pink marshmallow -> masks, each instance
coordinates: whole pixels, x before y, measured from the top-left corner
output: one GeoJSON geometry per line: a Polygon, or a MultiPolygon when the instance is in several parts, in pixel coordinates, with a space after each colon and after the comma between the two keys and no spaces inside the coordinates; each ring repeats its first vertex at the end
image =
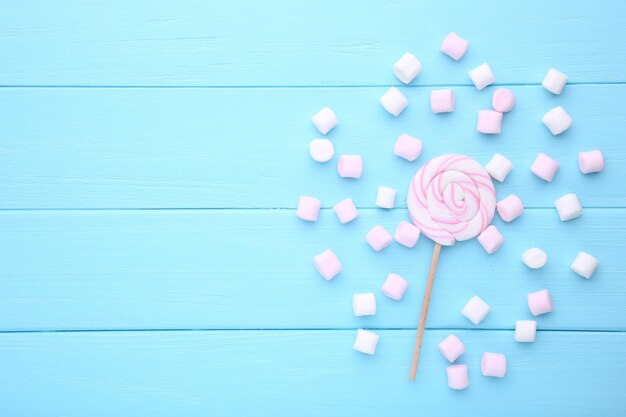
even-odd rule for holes
{"type": "Polygon", "coordinates": [[[465,350],[463,343],[454,335],[451,334],[438,344],[438,347],[441,353],[449,362],[453,362],[466,351],[465,350]]]}
{"type": "Polygon", "coordinates": [[[401,221],[398,225],[395,232],[394,237],[397,242],[407,247],[411,248],[415,246],[419,238],[420,234],[420,230],[414,225],[405,221],[401,221]]]}
{"type": "Polygon", "coordinates": [[[370,246],[377,252],[381,251],[381,250],[390,245],[392,241],[392,236],[382,225],[378,225],[373,228],[366,234],[365,239],[370,246]]]}
{"type": "Polygon", "coordinates": [[[504,239],[502,235],[499,231],[494,225],[489,225],[477,238],[480,244],[481,244],[488,254],[492,254],[500,248],[504,242],[504,239]]]}
{"type": "Polygon", "coordinates": [[[544,153],[539,153],[530,168],[532,172],[540,178],[548,182],[551,182],[560,166],[558,162],[544,153]]]}
{"type": "Polygon", "coordinates": [[[452,112],[454,111],[455,103],[454,93],[452,89],[444,89],[442,90],[433,90],[431,93],[431,108],[434,113],[441,113],[452,112]]]}
{"type": "Polygon", "coordinates": [[[553,302],[550,293],[546,288],[537,292],[528,294],[527,296],[527,300],[530,311],[535,316],[551,312],[553,309],[553,302]]]}
{"type": "Polygon", "coordinates": [[[343,200],[333,206],[333,208],[341,223],[344,224],[349,222],[355,219],[360,215],[352,199],[348,197],[348,199],[343,200]]]}
{"type": "Polygon", "coordinates": [[[484,376],[503,378],[507,371],[507,365],[506,356],[503,354],[487,352],[484,352],[482,357],[481,364],[481,371],[484,376]]]}
{"type": "Polygon", "coordinates": [[[504,222],[510,222],[523,214],[524,210],[524,206],[522,201],[515,195],[511,194],[502,200],[496,203],[496,208],[498,213],[504,222]]]}
{"type": "Polygon", "coordinates": [[[335,254],[329,249],[312,258],[314,259],[314,264],[317,270],[322,277],[327,280],[330,280],[340,272],[342,271],[342,265],[335,254]]]}
{"type": "Polygon", "coordinates": [[[401,134],[398,138],[395,144],[394,149],[394,154],[403,158],[409,161],[414,161],[418,158],[421,153],[422,149],[422,144],[421,140],[412,137],[407,134],[401,134]]]}
{"type": "Polygon", "coordinates": [[[469,385],[468,369],[466,364],[460,364],[458,365],[452,365],[448,367],[447,366],[448,385],[450,388],[459,390],[467,388],[469,385]]]}
{"type": "Polygon", "coordinates": [[[301,219],[312,222],[317,221],[321,205],[321,201],[313,197],[305,196],[300,196],[298,204],[296,214],[301,219]]]}
{"type": "Polygon", "coordinates": [[[580,152],[578,158],[579,167],[582,173],[585,174],[600,172],[604,169],[604,156],[600,150],[595,150],[587,152],[580,152]]]}
{"type": "Polygon", "coordinates": [[[478,114],[478,118],[477,131],[481,133],[490,134],[497,134],[501,133],[502,113],[494,110],[481,110],[478,114]]]}
{"type": "Polygon", "coordinates": [[[515,97],[514,93],[510,90],[505,88],[500,88],[493,92],[492,101],[492,105],[495,110],[502,113],[511,111],[515,104],[515,97]]]}
{"type": "Polygon", "coordinates": [[[361,157],[358,155],[341,155],[338,162],[337,169],[340,176],[346,178],[360,178],[362,174],[363,165],[361,157]]]}
{"type": "Polygon", "coordinates": [[[468,48],[468,41],[459,36],[454,32],[450,32],[446,37],[441,44],[440,51],[444,53],[449,56],[456,61],[462,58],[466,52],[468,48]]]}
{"type": "Polygon", "coordinates": [[[389,273],[384,283],[381,288],[383,294],[392,299],[398,301],[402,299],[410,283],[402,277],[394,273],[389,273]]]}

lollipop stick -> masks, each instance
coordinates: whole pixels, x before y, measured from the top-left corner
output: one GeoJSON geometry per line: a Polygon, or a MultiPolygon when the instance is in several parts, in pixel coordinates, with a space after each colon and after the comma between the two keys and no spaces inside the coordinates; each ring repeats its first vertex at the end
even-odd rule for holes
{"type": "Polygon", "coordinates": [[[436,271],[441,247],[440,243],[435,243],[431,262],[430,269],[424,296],[416,341],[414,349],[410,375],[410,379],[414,382],[416,375],[422,341],[432,290],[436,271]]]}

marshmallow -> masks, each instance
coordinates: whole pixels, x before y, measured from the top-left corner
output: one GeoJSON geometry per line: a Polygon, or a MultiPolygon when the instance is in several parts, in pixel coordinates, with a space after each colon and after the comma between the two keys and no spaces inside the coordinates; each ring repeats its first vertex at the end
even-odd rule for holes
{"type": "Polygon", "coordinates": [[[485,167],[485,169],[490,176],[500,182],[503,182],[513,168],[513,164],[507,158],[500,154],[496,153],[488,163],[485,167]]]}
{"type": "Polygon", "coordinates": [[[333,206],[333,208],[338,217],[340,222],[343,224],[350,222],[358,217],[359,213],[352,199],[348,197],[348,199],[343,200],[333,206]]]}
{"type": "Polygon", "coordinates": [[[394,73],[397,78],[403,83],[408,84],[412,81],[418,76],[422,69],[422,65],[418,59],[411,53],[407,52],[394,64],[394,73]]]}
{"type": "Polygon", "coordinates": [[[556,95],[560,94],[565,86],[565,85],[569,79],[566,75],[554,68],[550,68],[544,78],[542,82],[542,86],[547,90],[556,95]]]}
{"type": "Polygon", "coordinates": [[[546,288],[537,292],[528,294],[527,297],[528,306],[531,313],[535,316],[551,312],[553,309],[553,302],[550,293],[546,288]]]}
{"type": "Polygon", "coordinates": [[[484,352],[481,361],[481,371],[484,376],[503,378],[507,371],[507,365],[506,356],[502,354],[489,352],[484,352]]]}
{"type": "Polygon", "coordinates": [[[443,356],[450,362],[453,362],[466,351],[465,350],[463,343],[454,335],[451,334],[438,344],[438,348],[443,356]]]}
{"type": "Polygon", "coordinates": [[[531,320],[517,320],[515,327],[515,341],[520,342],[534,342],[536,338],[537,321],[531,320]]]}
{"type": "Polygon", "coordinates": [[[501,133],[502,113],[494,110],[482,110],[478,112],[478,116],[477,131],[481,133],[488,134],[497,134],[501,133]]]}
{"type": "Polygon", "coordinates": [[[540,178],[548,182],[551,182],[560,166],[558,162],[549,156],[545,154],[540,152],[533,163],[530,168],[533,173],[540,178]]]}
{"type": "Polygon", "coordinates": [[[380,98],[380,102],[385,109],[394,116],[398,116],[408,105],[408,101],[401,91],[394,87],[392,87],[380,98]]]}
{"type": "Polygon", "coordinates": [[[322,277],[327,280],[330,280],[340,272],[342,271],[342,265],[335,254],[329,249],[312,258],[314,259],[314,264],[317,270],[322,277]]]}
{"type": "Polygon", "coordinates": [[[587,152],[580,152],[578,156],[578,160],[580,171],[584,174],[599,172],[604,169],[604,156],[600,150],[595,150],[587,152]]]}
{"type": "Polygon", "coordinates": [[[597,268],[599,264],[598,260],[595,257],[588,253],[581,251],[571,265],[571,269],[579,275],[587,279],[590,279],[597,268]]]}
{"type": "Polygon", "coordinates": [[[357,179],[361,177],[363,168],[363,164],[362,159],[359,155],[341,155],[338,162],[337,169],[340,177],[347,178],[353,178],[357,179]]]}
{"type": "Polygon", "coordinates": [[[393,188],[382,186],[378,186],[378,190],[375,205],[378,207],[383,208],[390,209],[394,208],[396,195],[397,191],[393,188]]]}
{"type": "Polygon", "coordinates": [[[499,88],[493,93],[492,100],[492,107],[497,111],[502,113],[511,111],[515,104],[515,97],[514,93],[510,90],[505,88],[499,88]]]}
{"type": "Polygon", "coordinates": [[[365,239],[370,246],[377,252],[381,251],[381,250],[390,245],[392,241],[392,236],[382,225],[378,225],[373,228],[366,234],[365,239]]]}
{"type": "Polygon", "coordinates": [[[472,70],[468,73],[472,81],[477,89],[480,90],[495,82],[496,79],[491,69],[487,63],[485,63],[472,70]]]}
{"type": "Polygon", "coordinates": [[[527,266],[532,269],[538,269],[543,267],[547,263],[548,257],[546,253],[542,250],[538,248],[530,248],[523,252],[521,259],[523,263],[527,266]]]}
{"type": "Polygon", "coordinates": [[[522,201],[515,195],[511,194],[496,204],[496,209],[502,220],[506,222],[510,222],[523,214],[524,210],[524,206],[522,201]]]}
{"type": "Polygon", "coordinates": [[[559,135],[570,127],[573,121],[570,115],[566,113],[563,107],[559,106],[552,109],[545,114],[542,119],[542,122],[546,125],[553,135],[559,135]]]}
{"type": "Polygon", "coordinates": [[[461,314],[463,315],[476,325],[477,325],[487,316],[490,311],[490,306],[485,302],[477,296],[473,296],[462,309],[461,314]]]}
{"type": "Polygon", "coordinates": [[[450,32],[446,37],[441,44],[440,51],[444,53],[449,56],[456,61],[462,58],[466,52],[468,48],[468,41],[459,36],[454,32],[450,32]]]}
{"type": "Polygon", "coordinates": [[[405,221],[401,221],[398,225],[394,234],[394,238],[396,241],[404,246],[411,248],[415,246],[419,238],[420,234],[420,230],[414,225],[405,221]]]}
{"type": "Polygon", "coordinates": [[[333,158],[334,154],[334,148],[333,144],[330,140],[324,139],[315,139],[310,142],[309,147],[309,152],[312,159],[318,162],[326,162],[333,158]]]}
{"type": "Polygon", "coordinates": [[[403,158],[409,161],[415,161],[419,156],[422,150],[422,144],[421,140],[412,137],[407,134],[401,134],[398,138],[394,146],[394,154],[403,158]]]}
{"type": "Polygon", "coordinates": [[[299,199],[296,214],[301,219],[312,222],[317,221],[321,205],[321,201],[313,197],[305,196],[301,196],[299,199]]]}
{"type": "Polygon", "coordinates": [[[381,288],[383,294],[392,299],[398,301],[402,299],[409,285],[408,281],[399,275],[393,273],[389,273],[384,283],[381,288]]]}
{"type": "Polygon", "coordinates": [[[452,365],[448,367],[447,366],[448,385],[450,388],[459,390],[467,388],[469,385],[468,370],[467,365],[463,364],[458,365],[452,365]]]}
{"type": "Polygon", "coordinates": [[[366,354],[370,355],[374,355],[376,350],[377,345],[379,341],[379,335],[373,332],[366,330],[362,329],[358,329],[356,339],[353,345],[353,349],[366,354]]]}
{"type": "Polygon", "coordinates": [[[338,121],[336,114],[328,107],[325,107],[312,117],[312,122],[322,135],[326,134],[337,125],[338,121]]]}
{"type": "Polygon", "coordinates": [[[442,90],[433,90],[431,93],[431,108],[434,113],[441,113],[452,112],[454,111],[455,103],[454,93],[452,89],[444,89],[442,90]]]}
{"type": "Polygon", "coordinates": [[[372,316],[376,314],[376,301],[374,293],[364,293],[360,294],[353,294],[353,303],[352,301],[354,316],[372,316]]]}
{"type": "Polygon", "coordinates": [[[489,225],[477,238],[478,240],[488,254],[491,254],[498,250],[504,243],[504,239],[502,235],[499,231],[494,225],[489,225]]]}
{"type": "Polygon", "coordinates": [[[561,221],[567,221],[575,218],[580,216],[583,211],[577,195],[572,193],[573,194],[567,194],[561,197],[554,203],[561,221]]]}

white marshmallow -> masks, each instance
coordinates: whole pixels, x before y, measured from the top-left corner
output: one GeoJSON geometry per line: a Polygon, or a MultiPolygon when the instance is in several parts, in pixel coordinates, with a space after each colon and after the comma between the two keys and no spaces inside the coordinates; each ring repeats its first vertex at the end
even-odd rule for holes
{"type": "Polygon", "coordinates": [[[321,163],[326,162],[333,158],[334,154],[334,147],[333,143],[329,140],[325,139],[315,139],[310,142],[309,147],[309,152],[312,159],[316,161],[321,163]]]}
{"type": "Polygon", "coordinates": [[[566,84],[569,79],[566,75],[554,68],[550,68],[542,81],[542,85],[544,88],[552,93],[557,95],[561,93],[566,84]]]}
{"type": "Polygon", "coordinates": [[[366,330],[362,329],[358,329],[356,339],[353,345],[353,349],[366,354],[373,355],[375,354],[376,349],[379,339],[379,335],[373,332],[366,330]]]}
{"type": "Polygon", "coordinates": [[[520,342],[534,342],[536,338],[536,334],[537,322],[533,320],[517,320],[515,327],[515,341],[520,342]]]}
{"type": "Polygon", "coordinates": [[[336,114],[328,107],[325,107],[312,117],[312,121],[321,134],[325,135],[326,134],[337,125],[338,121],[336,114]]]}
{"type": "Polygon", "coordinates": [[[541,121],[546,125],[553,135],[558,135],[562,133],[570,127],[573,121],[572,117],[560,106],[556,106],[558,107],[553,108],[544,115],[541,121]]]}
{"type": "Polygon", "coordinates": [[[472,70],[468,73],[472,81],[477,89],[480,90],[495,82],[496,80],[495,76],[487,63],[483,63],[483,64],[472,70]]]}
{"type": "Polygon", "coordinates": [[[397,191],[392,188],[383,186],[379,186],[376,200],[375,205],[378,207],[383,208],[390,209],[394,208],[396,195],[397,191]]]}
{"type": "Polygon", "coordinates": [[[579,275],[587,279],[590,279],[599,265],[598,261],[595,257],[588,253],[580,251],[571,266],[571,269],[579,275]]]}
{"type": "Polygon", "coordinates": [[[394,87],[392,87],[380,98],[380,102],[385,109],[386,110],[393,115],[397,117],[408,105],[408,101],[401,91],[394,87]]]}
{"type": "Polygon", "coordinates": [[[567,194],[558,199],[554,203],[561,221],[567,221],[575,218],[580,216],[583,211],[579,200],[576,194],[567,194]]]}
{"type": "Polygon", "coordinates": [[[488,163],[485,167],[485,169],[491,177],[495,179],[500,182],[503,182],[513,168],[513,164],[507,158],[500,154],[496,153],[488,163]]]}
{"type": "Polygon", "coordinates": [[[542,267],[546,264],[548,257],[546,253],[542,250],[538,248],[531,248],[523,252],[521,260],[527,266],[532,269],[538,269],[542,267]]]}
{"type": "Polygon", "coordinates": [[[394,64],[394,73],[397,78],[403,83],[408,84],[412,81],[418,76],[422,69],[422,65],[418,59],[411,53],[407,52],[394,64]]]}
{"type": "Polygon", "coordinates": [[[353,294],[353,300],[352,302],[354,315],[358,317],[359,316],[372,316],[376,314],[376,301],[374,293],[369,292],[371,293],[353,294]]]}
{"type": "Polygon", "coordinates": [[[490,306],[485,302],[477,296],[473,296],[462,309],[461,314],[463,315],[476,325],[477,325],[487,316],[490,311],[490,306]]]}

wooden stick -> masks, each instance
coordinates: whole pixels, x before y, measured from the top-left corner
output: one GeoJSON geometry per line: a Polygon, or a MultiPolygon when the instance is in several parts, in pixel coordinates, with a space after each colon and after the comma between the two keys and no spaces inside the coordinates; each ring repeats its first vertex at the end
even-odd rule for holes
{"type": "Polygon", "coordinates": [[[435,243],[431,262],[430,269],[424,296],[421,313],[417,335],[413,355],[411,368],[410,379],[415,381],[418,364],[424,329],[425,329],[427,315],[436,271],[441,248],[440,243],[435,243]]]}

